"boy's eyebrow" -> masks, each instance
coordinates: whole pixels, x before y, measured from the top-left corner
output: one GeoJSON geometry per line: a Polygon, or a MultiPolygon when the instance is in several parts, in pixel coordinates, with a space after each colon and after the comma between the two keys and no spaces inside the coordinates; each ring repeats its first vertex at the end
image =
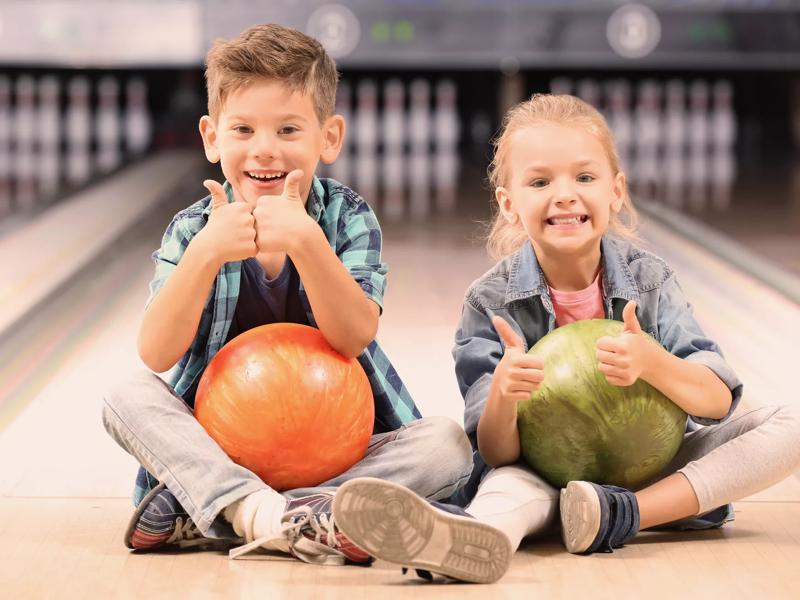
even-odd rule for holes
{"type": "MultiPolygon", "coordinates": [[[[308,118],[300,114],[290,113],[276,115],[275,120],[282,121],[308,121],[308,118]]],[[[232,114],[227,117],[230,120],[249,121],[256,120],[252,115],[236,114],[232,114]]]]}

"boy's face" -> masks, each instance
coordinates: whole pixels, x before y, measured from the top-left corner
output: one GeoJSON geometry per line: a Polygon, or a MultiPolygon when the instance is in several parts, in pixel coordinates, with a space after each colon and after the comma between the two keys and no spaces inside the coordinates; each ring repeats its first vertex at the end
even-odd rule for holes
{"type": "Polygon", "coordinates": [[[291,92],[283,82],[269,79],[258,79],[232,92],[225,101],[216,121],[207,116],[200,118],[200,129],[207,158],[212,162],[219,161],[226,180],[232,185],[236,197],[255,207],[258,197],[268,195],[280,195],[283,191],[286,175],[294,169],[300,169],[304,172],[300,185],[301,198],[307,198],[313,175],[319,160],[331,164],[338,155],[344,134],[344,119],[338,115],[330,116],[321,127],[310,96],[300,92],[291,92]]]}

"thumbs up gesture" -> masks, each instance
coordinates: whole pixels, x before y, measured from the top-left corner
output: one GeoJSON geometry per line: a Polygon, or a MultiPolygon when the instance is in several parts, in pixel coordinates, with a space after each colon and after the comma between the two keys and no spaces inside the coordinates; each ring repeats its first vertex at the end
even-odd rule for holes
{"type": "Polygon", "coordinates": [[[222,185],[215,180],[204,180],[203,185],[208,189],[211,195],[211,212],[208,223],[195,237],[212,258],[221,265],[226,262],[242,260],[256,255],[255,230],[255,223],[250,206],[237,198],[234,202],[229,203],[222,185]]]}
{"type": "Polygon", "coordinates": [[[596,343],[596,355],[599,362],[599,369],[610,383],[620,386],[631,386],[642,374],[648,361],[648,353],[658,347],[645,337],[636,315],[636,302],[628,302],[623,311],[623,318],[624,328],[622,334],[616,337],[601,337],[596,343]]]}
{"type": "Polygon", "coordinates": [[[507,321],[498,316],[492,317],[492,323],[505,347],[504,355],[495,369],[492,381],[492,386],[504,401],[515,403],[529,398],[532,392],[538,389],[544,379],[544,363],[542,359],[526,353],[524,342],[512,328],[507,321]]]}
{"type": "Polygon", "coordinates": [[[306,211],[304,198],[301,194],[300,187],[301,181],[304,174],[302,170],[296,169],[286,175],[283,193],[279,196],[262,196],[258,198],[253,214],[255,218],[256,230],[256,242],[258,253],[283,252],[289,252],[293,244],[297,244],[303,237],[303,233],[314,223],[306,211]]]}

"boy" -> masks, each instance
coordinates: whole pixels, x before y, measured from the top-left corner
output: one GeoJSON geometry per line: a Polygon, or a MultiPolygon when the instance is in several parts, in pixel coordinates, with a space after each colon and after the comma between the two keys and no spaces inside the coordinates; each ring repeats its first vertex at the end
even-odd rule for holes
{"type": "Polygon", "coordinates": [[[459,426],[444,418],[423,419],[396,372],[375,341],[387,269],[380,261],[381,239],[379,226],[370,208],[355,192],[332,180],[320,180],[313,175],[319,159],[328,165],[337,158],[345,131],[344,118],[333,114],[337,76],[335,65],[317,41],[297,31],[272,24],[252,27],[233,40],[215,42],[207,57],[208,114],[199,123],[207,160],[220,163],[226,182],[204,181],[211,195],[180,212],[167,229],[160,249],[154,254],[156,272],[137,342],[142,361],[153,371],[163,372],[177,364],[167,385],[151,372],[143,373],[106,396],[102,418],[110,435],[143,466],[137,479],[136,508],[124,541],[132,549],[247,542],[232,556],[257,548],[286,552],[308,562],[330,564],[371,560],[336,530],[330,516],[333,489],[348,479],[369,474],[403,484],[429,498],[446,498],[470,475],[470,446],[459,426]],[[346,472],[314,488],[276,492],[248,470],[232,462],[191,414],[195,391],[204,368],[224,343],[247,329],[272,322],[294,322],[318,327],[332,346],[346,357],[357,357],[371,381],[375,405],[374,434],[365,458],[346,472]]]}

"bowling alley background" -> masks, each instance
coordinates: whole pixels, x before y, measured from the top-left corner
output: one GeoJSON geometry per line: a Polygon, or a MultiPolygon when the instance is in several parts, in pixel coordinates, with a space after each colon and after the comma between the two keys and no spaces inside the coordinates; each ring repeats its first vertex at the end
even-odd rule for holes
{"type": "MultiPolygon", "coordinates": [[[[800,402],[795,378],[800,312],[800,0],[657,0],[632,4],[619,0],[385,0],[274,0],[269,2],[196,0],[1,0],[0,5],[0,413],[0,531],[6,540],[29,539],[23,529],[46,514],[59,523],[94,505],[105,517],[102,537],[87,544],[127,574],[119,529],[125,524],[136,465],[104,433],[99,417],[103,391],[140,365],[135,340],[153,272],[152,256],[172,215],[206,195],[202,179],[222,177],[219,167],[206,162],[196,124],[206,110],[203,57],[215,38],[233,36],[255,23],[274,22],[300,29],[323,42],[341,71],[336,110],[347,118],[347,133],[340,159],[316,173],[348,184],[372,204],[383,228],[388,287],[378,338],[425,416],[444,415],[463,423],[463,402],[457,389],[450,352],[466,288],[492,265],[481,244],[493,209],[485,174],[504,111],[533,92],[573,93],[601,109],[613,131],[649,247],[672,264],[703,328],[718,342],[746,385],[743,407],[800,402]]],[[[741,504],[764,522],[785,522],[800,509],[800,477],[741,504]]],[[[47,588],[24,575],[44,550],[0,543],[0,566],[20,589],[45,598],[47,588]]],[[[760,595],[779,597],[786,591],[782,570],[764,587],[747,587],[765,573],[725,555],[739,570],[729,573],[731,589],[757,589],[760,595]]],[[[97,592],[113,584],[101,574],[75,576],[66,569],[51,573],[51,581],[97,592]]],[[[51,541],[55,548],[82,527],[76,522],[51,541]]]]}

